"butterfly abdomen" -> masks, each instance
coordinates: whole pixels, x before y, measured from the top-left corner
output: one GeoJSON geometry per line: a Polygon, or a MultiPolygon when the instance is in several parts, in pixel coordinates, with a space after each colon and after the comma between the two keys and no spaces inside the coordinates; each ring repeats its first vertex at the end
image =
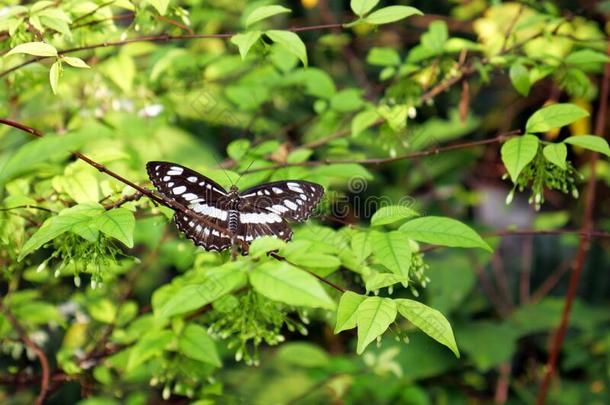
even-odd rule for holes
{"type": "Polygon", "coordinates": [[[237,231],[239,223],[239,212],[235,210],[229,210],[228,213],[228,230],[232,233],[238,232],[237,231]]]}

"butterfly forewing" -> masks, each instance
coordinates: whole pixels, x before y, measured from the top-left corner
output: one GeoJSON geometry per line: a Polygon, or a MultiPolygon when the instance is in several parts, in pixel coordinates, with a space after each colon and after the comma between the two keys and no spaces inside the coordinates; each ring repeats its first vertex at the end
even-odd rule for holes
{"type": "MultiPolygon", "coordinates": [[[[324,193],[323,187],[315,183],[299,180],[292,181],[279,181],[256,186],[241,192],[240,196],[242,201],[240,206],[245,210],[261,214],[274,214],[286,219],[299,222],[305,221],[311,214],[313,210],[319,202],[324,193]]],[[[257,221],[257,217],[253,215],[252,220],[257,221]]]]}

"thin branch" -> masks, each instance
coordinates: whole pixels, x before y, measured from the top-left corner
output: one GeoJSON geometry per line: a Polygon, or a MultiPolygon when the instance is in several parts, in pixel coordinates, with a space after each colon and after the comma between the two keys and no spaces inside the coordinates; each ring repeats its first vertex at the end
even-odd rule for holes
{"type": "MultiPolygon", "coordinates": [[[[198,39],[224,39],[232,37],[236,33],[221,33],[219,34],[196,34],[174,35],[160,34],[162,35],[150,35],[131,38],[123,40],[105,42],[77,47],[57,51],[59,55],[100,48],[115,46],[121,46],[133,43],[146,42],[163,42],[198,39]]],[[[326,24],[301,27],[292,27],[287,29],[288,31],[297,32],[313,31],[318,30],[331,29],[343,27],[343,24],[326,24]]],[[[1,78],[23,67],[42,60],[50,58],[51,57],[36,57],[12,67],[0,73],[1,78]]]]}
{"type": "Polygon", "coordinates": [[[120,207],[124,204],[131,201],[138,201],[143,195],[140,191],[136,192],[136,193],[124,196],[119,199],[113,203],[103,206],[107,210],[120,207]]]}
{"type": "Polygon", "coordinates": [[[337,164],[348,164],[379,165],[398,161],[424,157],[450,151],[503,142],[521,131],[517,130],[496,136],[495,138],[483,140],[460,143],[443,147],[387,158],[353,159],[346,159],[334,160],[328,159],[316,161],[309,161],[294,163],[284,163],[272,166],[256,168],[241,172],[245,174],[264,171],[270,171],[290,167],[313,167],[337,164]]]}
{"type": "Polygon", "coordinates": [[[50,373],[50,368],[48,358],[42,349],[34,342],[29,338],[27,332],[10,311],[0,303],[0,308],[13,327],[18,333],[20,338],[28,348],[34,352],[40,363],[42,371],[42,375],[39,395],[38,396],[35,402],[36,405],[41,405],[43,404],[49,389],[50,373]]]}
{"type": "MultiPolygon", "coordinates": [[[[143,195],[156,202],[172,209],[219,232],[226,233],[223,229],[203,216],[198,214],[184,206],[175,200],[170,199],[162,194],[156,194],[152,191],[144,188],[137,184],[112,171],[105,166],[93,160],[80,152],[72,152],[73,156],[89,164],[100,172],[109,175],[120,182],[133,188],[143,195]]],[[[45,137],[42,133],[35,129],[18,122],[13,121],[0,118],[0,124],[7,125],[21,130],[39,138],[45,137]]]]}
{"type": "MultiPolygon", "coordinates": [[[[577,292],[580,276],[583,270],[585,263],[591,236],[585,233],[592,230],[597,178],[596,171],[596,165],[598,158],[598,152],[592,152],[590,163],[590,176],[587,185],[585,207],[582,226],[582,232],[570,279],[560,322],[555,334],[551,348],[549,357],[536,401],[537,405],[544,405],[546,400],[552,377],[555,371],[559,355],[567,329],[572,306],[577,292]]],[[[606,63],[601,85],[600,98],[595,130],[596,134],[603,138],[610,91],[610,63],[606,63]]],[[[610,43],[608,45],[606,54],[610,55],[610,43]]]]}

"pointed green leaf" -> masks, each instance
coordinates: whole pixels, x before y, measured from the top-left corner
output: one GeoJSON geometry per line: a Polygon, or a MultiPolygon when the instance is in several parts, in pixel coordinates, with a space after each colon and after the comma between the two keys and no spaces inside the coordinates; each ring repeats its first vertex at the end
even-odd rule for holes
{"type": "Polygon", "coordinates": [[[49,74],[49,79],[51,87],[53,94],[57,94],[57,89],[59,82],[59,78],[61,70],[61,62],[59,61],[55,61],[57,62],[53,63],[50,69],[49,74]]]}
{"type": "Polygon", "coordinates": [[[460,356],[455,340],[451,326],[442,313],[417,301],[406,299],[395,299],[399,313],[429,336],[451,349],[455,356],[459,358],[460,356]]]}
{"type": "Polygon", "coordinates": [[[250,32],[242,33],[234,35],[231,39],[231,43],[235,44],[238,47],[242,60],[244,60],[252,46],[258,41],[261,35],[261,31],[252,31],[250,32]]]}
{"type": "Polygon", "coordinates": [[[306,47],[305,45],[298,35],[294,33],[289,31],[279,30],[270,30],[265,32],[265,33],[273,42],[278,44],[297,57],[301,60],[304,66],[307,66],[308,63],[306,47]]]}
{"type": "Polygon", "coordinates": [[[245,22],[245,26],[248,27],[253,24],[257,22],[271,17],[280,14],[285,13],[289,13],[292,11],[285,7],[278,5],[271,5],[259,7],[253,10],[247,17],[245,22]]]}
{"type": "Polygon", "coordinates": [[[372,251],[370,232],[360,231],[353,235],[351,242],[351,249],[354,253],[356,261],[359,263],[361,263],[371,255],[372,251]]]}
{"type": "Polygon", "coordinates": [[[42,138],[33,140],[22,146],[7,160],[3,167],[0,167],[0,184],[12,179],[32,170],[36,170],[36,165],[67,154],[69,152],[78,149],[92,139],[98,135],[89,131],[76,131],[61,136],[50,134],[46,135],[42,138]]]}
{"type": "Polygon", "coordinates": [[[389,298],[373,297],[368,297],[358,306],[357,313],[358,340],[357,347],[357,353],[362,354],[365,348],[374,340],[383,333],[396,318],[397,310],[395,302],[389,298]]]}
{"type": "Polygon", "coordinates": [[[120,241],[130,248],[133,247],[133,232],[135,225],[135,219],[133,213],[125,208],[121,207],[106,211],[102,214],[96,217],[94,223],[97,228],[103,233],[120,241]]]}
{"type": "Polygon", "coordinates": [[[526,132],[531,133],[537,133],[549,131],[550,129],[557,128],[567,125],[579,119],[590,115],[585,109],[573,104],[566,103],[562,104],[554,104],[538,110],[529,118],[526,124],[526,132]]]}
{"type": "Polygon", "coordinates": [[[165,349],[170,343],[173,340],[174,336],[173,332],[166,330],[157,330],[146,333],[131,349],[126,368],[128,371],[132,370],[149,359],[162,354],[165,349]]]}
{"type": "Polygon", "coordinates": [[[91,223],[95,217],[103,213],[104,209],[99,203],[88,203],[86,204],[80,204],[73,207],[62,210],[59,215],[48,218],[43,224],[27,241],[21,249],[18,259],[20,261],[26,256],[58,236],[66,232],[71,231],[80,225],[91,223]]]}
{"type": "Polygon", "coordinates": [[[147,0],[157,11],[160,15],[165,15],[169,4],[169,0],[147,0]]]}
{"type": "Polygon", "coordinates": [[[413,15],[424,15],[421,11],[416,8],[408,6],[390,6],[388,7],[382,8],[373,12],[365,18],[364,17],[363,21],[370,24],[379,25],[390,23],[404,19],[413,15]]]}
{"type": "Polygon", "coordinates": [[[342,331],[355,328],[357,324],[357,314],[358,306],[364,301],[366,297],[347,290],[340,299],[337,311],[337,317],[334,332],[336,335],[342,331]]]}
{"type": "Polygon", "coordinates": [[[509,76],[514,87],[520,95],[524,96],[524,97],[528,95],[531,87],[530,76],[528,69],[525,66],[518,62],[513,63],[509,71],[509,76]]]}
{"type": "Polygon", "coordinates": [[[90,67],[86,62],[81,59],[76,57],[72,57],[64,56],[63,58],[62,56],[62,61],[66,62],[68,64],[73,67],[80,68],[90,68],[90,67]]]}
{"type": "Polygon", "coordinates": [[[19,54],[17,53],[27,54],[35,56],[45,57],[49,57],[58,56],[56,48],[49,44],[42,42],[30,42],[26,43],[20,44],[11,49],[5,56],[9,56],[13,54],[19,54]]]}
{"type": "Polygon", "coordinates": [[[257,258],[265,255],[271,251],[278,250],[286,246],[286,242],[280,239],[274,237],[268,236],[264,236],[254,240],[251,244],[249,250],[249,255],[253,258],[257,258]]]}
{"type": "Polygon", "coordinates": [[[362,17],[375,7],[379,2],[379,0],[351,0],[350,5],[352,10],[357,16],[362,17]]]}
{"type": "Polygon", "coordinates": [[[606,140],[600,136],[592,135],[578,135],[567,138],[563,142],[573,145],[604,154],[605,155],[610,157],[610,148],[606,140]]]}
{"type": "Polygon", "coordinates": [[[539,140],[535,135],[526,134],[521,136],[513,138],[504,143],[501,149],[502,160],[513,182],[515,182],[521,172],[536,156],[539,144],[539,140]]]}
{"type": "Polygon", "coordinates": [[[412,219],[399,228],[400,231],[405,233],[409,238],[419,241],[438,245],[454,247],[463,247],[467,248],[476,247],[484,249],[488,251],[492,251],[491,247],[471,228],[461,222],[451,218],[432,216],[412,219]]]}
{"type": "Polygon", "coordinates": [[[412,252],[411,251],[409,237],[404,233],[399,231],[383,232],[378,232],[374,231],[371,236],[371,244],[375,259],[395,274],[402,277],[407,282],[409,274],[409,269],[411,265],[412,252]]]}
{"type": "Polygon", "coordinates": [[[164,318],[186,313],[200,308],[244,285],[247,279],[241,268],[242,268],[245,262],[230,262],[222,266],[208,270],[205,274],[203,281],[195,284],[187,284],[178,288],[174,294],[157,308],[153,305],[155,312],[159,317],[164,318]]]}
{"type": "Polygon", "coordinates": [[[371,219],[371,226],[378,226],[390,224],[401,220],[417,216],[420,216],[416,211],[411,208],[404,205],[392,205],[388,206],[382,207],[375,212],[371,219]]]}
{"type": "Polygon", "coordinates": [[[556,144],[550,144],[546,145],[543,149],[543,153],[545,157],[548,161],[565,170],[566,168],[567,148],[564,143],[558,143],[556,144]]]}
{"type": "Polygon", "coordinates": [[[380,119],[379,115],[375,109],[368,109],[360,112],[353,117],[351,124],[351,136],[354,137],[358,136],[362,132],[376,123],[376,121],[380,119]]]}
{"type": "Polygon", "coordinates": [[[602,63],[606,63],[610,62],[610,58],[605,54],[601,52],[596,51],[589,49],[584,49],[573,52],[565,58],[564,63],[573,65],[576,64],[602,63]]]}
{"type": "Polygon", "coordinates": [[[315,277],[303,270],[297,268],[286,262],[269,261],[257,266],[249,275],[251,284],[257,292],[273,300],[279,301],[290,305],[320,308],[335,309],[335,302],[331,299],[315,277]]]}
{"type": "Polygon", "coordinates": [[[190,323],[184,329],[178,340],[178,350],[184,355],[189,358],[218,367],[222,365],[219,355],[218,355],[214,341],[210,338],[205,329],[201,326],[196,324],[190,323]]]}

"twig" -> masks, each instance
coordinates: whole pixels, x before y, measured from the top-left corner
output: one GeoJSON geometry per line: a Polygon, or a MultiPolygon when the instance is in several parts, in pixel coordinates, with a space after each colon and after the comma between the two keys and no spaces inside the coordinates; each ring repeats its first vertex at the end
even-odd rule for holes
{"type": "MultiPolygon", "coordinates": [[[[187,208],[175,200],[170,199],[162,194],[157,195],[153,191],[146,189],[114,172],[103,165],[95,161],[79,152],[72,152],[73,156],[87,163],[102,173],[104,173],[114,178],[120,182],[133,188],[150,199],[158,203],[174,210],[219,232],[226,233],[226,231],[221,228],[216,224],[204,217],[187,208]]],[[[7,125],[16,128],[40,138],[44,136],[41,132],[35,129],[18,122],[13,121],[0,118],[0,124],[7,125]]]]}
{"type": "MultiPolygon", "coordinates": [[[[560,323],[556,331],[550,351],[549,357],[540,387],[536,403],[540,405],[545,404],[551,380],[555,371],[559,355],[567,329],[572,305],[576,295],[580,277],[585,263],[590,241],[590,235],[584,233],[592,230],[597,176],[596,171],[596,165],[598,158],[598,152],[592,152],[590,163],[590,176],[588,181],[586,193],[585,208],[583,216],[582,232],[569,283],[560,323]]],[[[595,133],[603,138],[610,90],[610,63],[606,63],[601,86],[599,107],[597,113],[595,133]]],[[[606,54],[610,55],[610,43],[608,45],[606,54]]]]}
{"type": "Polygon", "coordinates": [[[285,163],[267,167],[254,168],[243,172],[245,174],[263,171],[270,171],[290,167],[313,167],[337,164],[351,164],[374,165],[379,165],[404,160],[411,159],[433,155],[449,151],[462,149],[502,142],[521,132],[517,130],[496,136],[495,138],[461,143],[403,155],[387,158],[355,159],[348,159],[334,160],[328,159],[316,161],[309,161],[294,163],[285,163]]]}
{"type": "Polygon", "coordinates": [[[570,261],[563,261],[551,275],[544,281],[532,295],[530,301],[532,303],[537,303],[548,294],[559,281],[563,275],[567,273],[570,269],[571,265],[570,261]]]}
{"type": "Polygon", "coordinates": [[[119,199],[113,203],[105,205],[104,208],[107,210],[120,207],[124,204],[131,201],[137,201],[144,195],[139,191],[133,194],[124,196],[119,199]]]}
{"type": "Polygon", "coordinates": [[[0,302],[0,308],[15,330],[16,330],[24,344],[34,352],[40,363],[42,371],[42,375],[39,394],[35,402],[36,405],[41,405],[43,404],[49,389],[50,373],[50,368],[48,358],[42,349],[28,337],[27,331],[23,328],[11,312],[0,302]]]}
{"type": "MultiPolygon", "coordinates": [[[[146,42],[163,42],[198,39],[224,39],[232,37],[236,33],[221,33],[219,34],[196,34],[174,35],[166,35],[168,34],[142,36],[123,40],[105,42],[77,47],[62,50],[58,50],[58,54],[61,55],[82,51],[113,46],[121,46],[133,43],[146,42]]],[[[287,31],[300,32],[338,28],[343,26],[343,24],[326,24],[324,25],[318,25],[302,27],[296,27],[288,28],[287,31]]],[[[10,68],[0,73],[1,78],[23,67],[50,57],[36,57],[31,59],[10,68]]]]}

